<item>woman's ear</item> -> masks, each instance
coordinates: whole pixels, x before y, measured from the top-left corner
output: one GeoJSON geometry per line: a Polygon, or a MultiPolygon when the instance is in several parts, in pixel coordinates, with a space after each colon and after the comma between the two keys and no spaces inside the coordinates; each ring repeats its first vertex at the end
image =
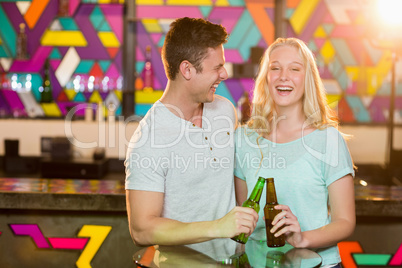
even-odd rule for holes
{"type": "Polygon", "coordinates": [[[186,60],[182,61],[179,67],[180,71],[180,72],[182,75],[186,80],[190,80],[192,76],[192,72],[191,67],[192,69],[192,64],[186,60]]]}

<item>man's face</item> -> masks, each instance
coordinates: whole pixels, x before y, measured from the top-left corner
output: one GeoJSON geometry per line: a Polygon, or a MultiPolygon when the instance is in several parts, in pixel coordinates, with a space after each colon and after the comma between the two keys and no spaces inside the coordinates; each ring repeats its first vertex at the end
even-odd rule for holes
{"type": "Polygon", "coordinates": [[[199,103],[203,103],[212,102],[214,99],[214,95],[218,86],[220,82],[227,79],[228,75],[226,70],[224,67],[225,61],[223,45],[221,45],[215,48],[208,48],[207,56],[202,63],[202,72],[196,73],[192,84],[191,93],[194,101],[199,103]]]}

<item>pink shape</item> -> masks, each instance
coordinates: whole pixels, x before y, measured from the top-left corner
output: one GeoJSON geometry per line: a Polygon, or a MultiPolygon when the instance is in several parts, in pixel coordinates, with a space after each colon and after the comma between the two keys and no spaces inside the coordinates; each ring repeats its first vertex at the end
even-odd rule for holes
{"type": "Polygon", "coordinates": [[[240,82],[242,86],[245,91],[249,91],[249,92],[253,91],[254,85],[254,80],[250,78],[243,78],[239,80],[241,81],[240,82]]]}
{"type": "Polygon", "coordinates": [[[53,59],[49,61],[51,66],[53,70],[57,70],[58,66],[60,65],[61,61],[60,59],[53,59]]]}
{"type": "Polygon", "coordinates": [[[12,113],[17,115],[20,116],[26,116],[27,114],[25,110],[25,106],[24,105],[20,99],[18,94],[16,91],[10,90],[3,90],[3,95],[12,111],[12,113]]]}
{"type": "Polygon", "coordinates": [[[46,239],[43,235],[39,228],[36,224],[10,224],[10,226],[13,231],[15,235],[26,235],[31,237],[34,241],[38,248],[48,248],[50,247],[46,239]]]}
{"type": "Polygon", "coordinates": [[[72,16],[73,16],[81,1],[82,0],[70,0],[69,3],[69,15],[72,16]]]}
{"type": "Polygon", "coordinates": [[[224,53],[227,62],[236,63],[243,63],[244,61],[242,57],[237,49],[225,49],[224,53]]]}
{"type": "Polygon", "coordinates": [[[158,44],[160,39],[162,35],[163,34],[157,33],[151,33],[150,36],[154,43],[157,44],[158,44]]]}
{"type": "Polygon", "coordinates": [[[357,83],[358,82],[354,81],[353,82],[352,81],[346,90],[346,92],[349,96],[349,94],[351,95],[355,95],[359,92],[356,91],[358,90],[357,83]]]}
{"type": "Polygon", "coordinates": [[[392,259],[390,260],[389,265],[396,266],[401,266],[402,264],[402,242],[401,244],[397,251],[394,255],[392,259]]]}
{"type": "Polygon", "coordinates": [[[141,6],[137,6],[137,11],[136,11],[138,19],[149,18],[155,19],[164,18],[170,18],[174,19],[182,17],[186,17],[203,18],[203,15],[198,7],[194,6],[194,7],[169,6],[143,6],[139,5],[141,6]]]}
{"type": "Polygon", "coordinates": [[[314,38],[314,40],[318,49],[321,49],[322,47],[326,41],[326,39],[324,38],[314,38]]]}
{"type": "Polygon", "coordinates": [[[58,249],[69,249],[80,250],[84,249],[85,246],[89,239],[90,238],[48,238],[53,248],[58,249]]]}
{"type": "Polygon", "coordinates": [[[111,64],[111,65],[108,70],[106,74],[105,74],[106,76],[114,78],[118,78],[120,75],[120,73],[116,67],[115,64],[111,64]]]}
{"type": "Polygon", "coordinates": [[[109,5],[105,4],[107,5],[99,5],[109,24],[116,36],[120,42],[121,44],[123,41],[123,5],[109,5]]]}
{"type": "Polygon", "coordinates": [[[53,48],[54,47],[48,46],[40,46],[36,51],[34,55],[32,56],[30,60],[19,61],[15,60],[11,66],[9,72],[40,72],[46,60],[50,54],[53,48]]]}
{"type": "Polygon", "coordinates": [[[331,37],[337,37],[341,38],[352,37],[356,37],[357,35],[356,31],[355,31],[354,27],[351,27],[351,25],[335,25],[335,26],[332,32],[331,33],[331,37]]]}
{"type": "Polygon", "coordinates": [[[235,27],[238,22],[239,19],[243,13],[245,8],[243,7],[215,7],[211,12],[208,18],[210,20],[213,22],[221,24],[225,27],[228,33],[232,32],[233,28],[235,27]]]}

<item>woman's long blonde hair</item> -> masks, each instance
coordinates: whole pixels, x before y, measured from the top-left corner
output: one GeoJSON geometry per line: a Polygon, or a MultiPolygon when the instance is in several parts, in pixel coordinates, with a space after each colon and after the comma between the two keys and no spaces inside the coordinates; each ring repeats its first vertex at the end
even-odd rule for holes
{"type": "Polygon", "coordinates": [[[303,41],[296,38],[279,38],[274,41],[265,52],[260,64],[259,72],[255,82],[251,118],[247,123],[248,127],[256,131],[262,136],[262,132],[269,134],[272,130],[273,124],[278,116],[275,106],[269,92],[268,87],[267,74],[269,70],[269,59],[272,52],[277,48],[283,46],[291,46],[297,49],[302,57],[305,68],[305,89],[303,97],[303,111],[309,125],[319,129],[323,129],[329,126],[338,127],[338,120],[333,110],[328,107],[326,96],[326,91],[323,85],[313,54],[303,41]]]}

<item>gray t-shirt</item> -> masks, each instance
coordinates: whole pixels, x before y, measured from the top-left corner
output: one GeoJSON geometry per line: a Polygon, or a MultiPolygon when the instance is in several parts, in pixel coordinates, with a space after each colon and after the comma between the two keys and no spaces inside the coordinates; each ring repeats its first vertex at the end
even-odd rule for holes
{"type": "Polygon", "coordinates": [[[227,214],[235,205],[234,182],[233,176],[234,164],[234,132],[237,124],[234,107],[228,100],[216,94],[214,102],[204,104],[202,119],[202,129],[173,114],[165,105],[158,100],[153,106],[139,124],[130,141],[125,161],[126,175],[125,189],[133,190],[154,191],[164,193],[164,204],[162,216],[184,222],[207,221],[218,219],[227,214]]]}

